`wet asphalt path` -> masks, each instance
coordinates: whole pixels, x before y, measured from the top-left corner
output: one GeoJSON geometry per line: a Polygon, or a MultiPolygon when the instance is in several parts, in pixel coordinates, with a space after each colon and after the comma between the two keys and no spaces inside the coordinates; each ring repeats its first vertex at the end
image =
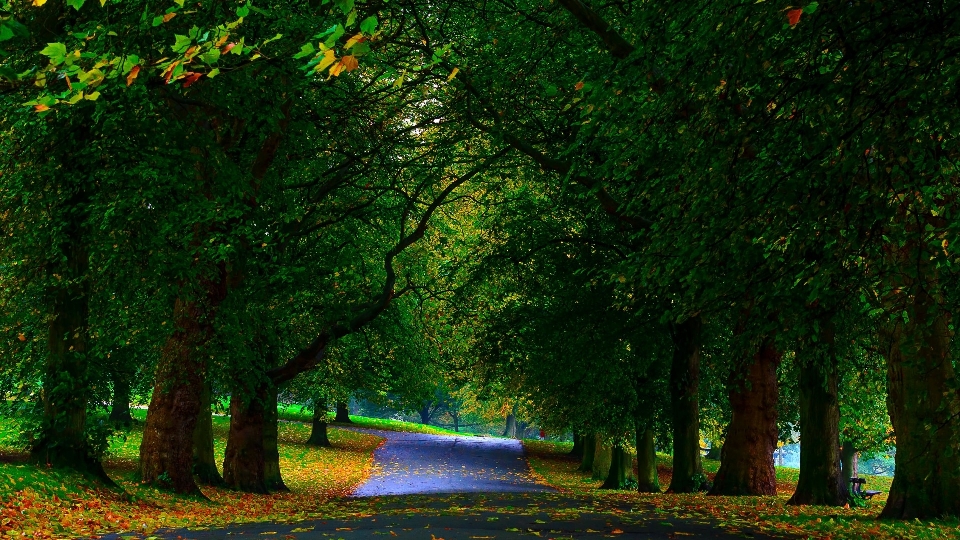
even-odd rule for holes
{"type": "Polygon", "coordinates": [[[480,437],[446,436],[356,429],[386,438],[375,454],[375,471],[369,480],[354,491],[354,497],[397,495],[492,492],[493,493],[532,492],[554,491],[550,487],[539,485],[531,475],[521,443],[517,440],[480,437]]]}

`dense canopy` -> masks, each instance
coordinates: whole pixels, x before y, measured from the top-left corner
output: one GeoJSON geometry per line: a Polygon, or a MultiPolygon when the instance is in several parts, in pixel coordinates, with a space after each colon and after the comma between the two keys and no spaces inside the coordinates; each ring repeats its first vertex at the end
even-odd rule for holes
{"type": "Polygon", "coordinates": [[[851,454],[896,446],[896,472],[883,517],[906,519],[960,515],[960,389],[952,314],[958,309],[958,268],[960,5],[954,2],[808,2],[493,0],[477,2],[318,0],[278,1],[0,0],[0,330],[0,391],[23,418],[23,439],[35,461],[98,474],[110,429],[98,418],[127,409],[136,395],[150,402],[138,468],[142,481],[189,494],[201,481],[258,493],[284,488],[276,453],[278,395],[313,404],[323,419],[327,406],[364,392],[430,415],[430,404],[457,388],[461,400],[573,434],[588,469],[599,446],[612,452],[608,485],[622,488],[631,472],[623,461],[636,450],[640,491],[658,491],[654,448],[673,452],[672,492],[707,490],[714,495],[775,495],[774,453],[783,441],[801,440],[800,481],[790,503],[842,505],[848,502],[851,454]],[[229,401],[230,433],[222,468],[212,459],[211,407],[229,401]],[[709,484],[700,465],[703,443],[720,451],[721,469],[709,484]]]}

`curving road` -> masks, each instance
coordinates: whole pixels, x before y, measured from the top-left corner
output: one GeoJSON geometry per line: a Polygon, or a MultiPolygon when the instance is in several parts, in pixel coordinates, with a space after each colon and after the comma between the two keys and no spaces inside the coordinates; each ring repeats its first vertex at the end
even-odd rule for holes
{"type": "Polygon", "coordinates": [[[354,497],[366,497],[370,496],[485,492],[489,493],[554,491],[553,489],[536,483],[530,472],[521,443],[517,440],[479,437],[445,436],[355,429],[385,437],[385,441],[375,453],[375,471],[369,480],[354,491],[354,497]]]}

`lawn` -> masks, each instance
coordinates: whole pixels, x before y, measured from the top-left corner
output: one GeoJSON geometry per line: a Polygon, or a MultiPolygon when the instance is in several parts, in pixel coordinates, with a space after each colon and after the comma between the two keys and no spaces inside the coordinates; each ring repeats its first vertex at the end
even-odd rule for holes
{"type": "MultiPolygon", "coordinates": [[[[389,431],[409,432],[442,435],[475,436],[475,434],[455,431],[435,426],[389,419],[374,418],[354,415],[350,415],[352,426],[356,427],[389,431]]],[[[307,422],[312,421],[312,409],[293,404],[295,405],[280,405],[278,408],[281,419],[290,421],[307,422]]],[[[333,421],[332,413],[329,418],[333,421]]]]}
{"type": "MultiPolygon", "coordinates": [[[[282,472],[290,492],[267,495],[253,495],[222,489],[203,487],[207,499],[180,496],[140,485],[136,477],[137,456],[142,434],[142,422],[112,438],[105,464],[108,475],[122,487],[122,491],[103,488],[75,474],[40,468],[25,463],[23,454],[15,448],[17,425],[12,419],[0,419],[0,535],[36,538],[56,538],[94,535],[120,531],[150,532],[165,527],[211,527],[240,522],[297,520],[320,517],[334,517],[343,512],[330,499],[347,494],[368,477],[372,467],[372,454],[383,438],[332,427],[329,432],[333,448],[317,448],[302,444],[309,436],[310,426],[299,422],[280,422],[279,434],[282,472]]],[[[214,416],[215,447],[218,460],[222,460],[229,421],[226,417],[214,416]]],[[[135,411],[134,415],[142,421],[146,411],[135,411]]]]}
{"type": "MultiPolygon", "coordinates": [[[[571,444],[528,440],[524,442],[532,470],[545,483],[565,492],[625,500],[651,506],[666,516],[696,518],[708,517],[731,532],[744,533],[755,531],[806,538],[867,538],[880,540],[905,538],[937,540],[960,537],[960,521],[953,519],[920,522],[880,521],[876,518],[882,510],[892,479],[887,477],[866,477],[868,487],[885,492],[860,508],[844,508],[813,506],[787,506],[786,502],[796,486],[799,469],[777,467],[778,496],[772,497],[715,497],[702,494],[642,494],[626,491],[599,490],[602,481],[593,480],[589,473],[577,472],[579,461],[568,456],[571,444]]],[[[658,455],[658,470],[661,487],[666,490],[672,473],[670,456],[658,455]]],[[[712,479],[719,466],[719,461],[704,460],[705,473],[712,479]]]]}

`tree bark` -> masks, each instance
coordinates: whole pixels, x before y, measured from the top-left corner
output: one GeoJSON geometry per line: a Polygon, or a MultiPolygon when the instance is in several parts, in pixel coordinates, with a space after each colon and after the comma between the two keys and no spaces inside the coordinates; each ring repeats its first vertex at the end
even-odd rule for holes
{"type": "Polygon", "coordinates": [[[202,350],[208,341],[211,329],[208,322],[202,323],[204,316],[196,302],[177,299],[174,308],[175,331],[162,348],[155,378],[155,383],[140,449],[140,471],[141,481],[172,489],[180,493],[200,493],[193,476],[193,445],[196,423],[201,409],[206,366],[202,350]]]}
{"type": "Polygon", "coordinates": [[[86,199],[82,192],[73,197],[68,205],[75,210],[70,214],[64,231],[66,236],[59,250],[65,260],[65,266],[60,267],[57,284],[53,289],[52,317],[47,327],[48,351],[44,366],[42,395],[43,413],[42,424],[31,442],[31,460],[37,464],[69,468],[93,474],[105,480],[109,480],[88,442],[85,431],[88,377],[88,349],[89,289],[88,276],[89,260],[84,241],[82,212],[75,207],[85,204],[86,199]]]}
{"type": "Polygon", "coordinates": [[[570,455],[578,459],[582,459],[584,452],[584,436],[577,432],[573,432],[573,447],[570,453],[570,455]]]}
{"type": "Polygon", "coordinates": [[[426,425],[430,425],[431,415],[430,403],[428,402],[423,405],[419,412],[421,420],[420,424],[426,425]]]}
{"type": "Polygon", "coordinates": [[[604,482],[601,486],[601,489],[624,489],[627,483],[627,479],[632,476],[632,458],[622,446],[616,445],[610,449],[611,460],[607,476],[604,482]]]}
{"type": "Polygon", "coordinates": [[[610,468],[612,461],[612,447],[603,444],[601,437],[596,437],[595,442],[595,449],[593,462],[592,475],[594,479],[601,480],[605,479],[609,474],[610,468]]]}
{"type": "Polygon", "coordinates": [[[327,447],[331,446],[328,436],[328,413],[326,400],[321,399],[314,399],[314,411],[312,421],[312,427],[311,434],[306,444],[314,446],[327,447]]]}
{"type": "Polygon", "coordinates": [[[654,431],[646,426],[646,422],[638,425],[636,451],[637,449],[638,492],[643,493],[660,493],[661,491],[657,467],[657,461],[655,449],[655,440],[654,431]]]}
{"type": "Polygon", "coordinates": [[[596,435],[592,433],[583,436],[583,452],[581,464],[578,470],[582,472],[592,472],[596,453],[596,445],[595,443],[596,435]]]}
{"type": "Polygon", "coordinates": [[[787,504],[842,506],[846,501],[846,485],[841,474],[839,436],[839,409],[837,383],[837,359],[833,343],[834,336],[830,327],[824,324],[823,341],[828,349],[822,363],[812,359],[800,362],[800,416],[801,446],[799,479],[796,490],[787,504]]]}
{"type": "Polygon", "coordinates": [[[119,370],[113,370],[112,377],[113,386],[112,390],[111,411],[108,419],[112,422],[126,426],[130,426],[133,422],[130,408],[131,388],[129,375],[119,370]]]}
{"type": "Polygon", "coordinates": [[[767,337],[762,343],[751,361],[742,361],[741,368],[734,373],[729,384],[729,394],[733,415],[722,451],[721,466],[714,480],[710,495],[776,495],[776,481],[773,454],[777,447],[778,433],[776,422],[778,390],[777,379],[777,368],[781,358],[771,339],[767,337]]]}
{"type": "Polygon", "coordinates": [[[279,457],[279,446],[278,437],[279,433],[278,402],[278,388],[270,388],[267,393],[267,400],[265,408],[264,442],[264,478],[268,490],[288,492],[289,488],[285,484],[282,478],[279,457]]]}
{"type": "Polygon", "coordinates": [[[350,421],[348,404],[344,402],[338,402],[336,405],[336,413],[334,421],[340,423],[352,423],[352,419],[350,421]]]}
{"type": "MultiPolygon", "coordinates": [[[[960,400],[951,353],[950,316],[929,292],[937,290],[934,282],[908,283],[897,296],[907,296],[905,310],[909,323],[900,318],[884,329],[882,341],[886,350],[888,388],[887,405],[896,438],[895,475],[886,504],[880,517],[898,519],[927,519],[960,514],[960,498],[957,494],[960,478],[960,400]]],[[[918,273],[932,272],[923,262],[918,273]]]]}
{"type": "Polygon", "coordinates": [[[235,392],[231,397],[230,407],[231,419],[223,469],[224,482],[228,487],[246,492],[268,494],[265,469],[265,432],[267,396],[268,390],[266,383],[260,383],[249,396],[241,392],[235,392]]]}
{"type": "Polygon", "coordinates": [[[702,321],[699,316],[694,316],[681,323],[674,326],[672,334],[674,349],[670,377],[673,443],[673,474],[668,491],[676,493],[689,493],[699,491],[704,480],[700,450],[699,393],[700,356],[702,321]]]}
{"type": "Polygon", "coordinates": [[[516,418],[515,414],[512,412],[507,415],[506,420],[506,426],[503,435],[505,437],[516,438],[517,432],[517,427],[516,418]]]}
{"type": "Polygon", "coordinates": [[[212,414],[212,391],[209,382],[205,382],[202,389],[200,410],[194,430],[193,443],[193,464],[194,472],[201,484],[212,486],[223,486],[223,479],[218,469],[215,456],[212,414]]]}

